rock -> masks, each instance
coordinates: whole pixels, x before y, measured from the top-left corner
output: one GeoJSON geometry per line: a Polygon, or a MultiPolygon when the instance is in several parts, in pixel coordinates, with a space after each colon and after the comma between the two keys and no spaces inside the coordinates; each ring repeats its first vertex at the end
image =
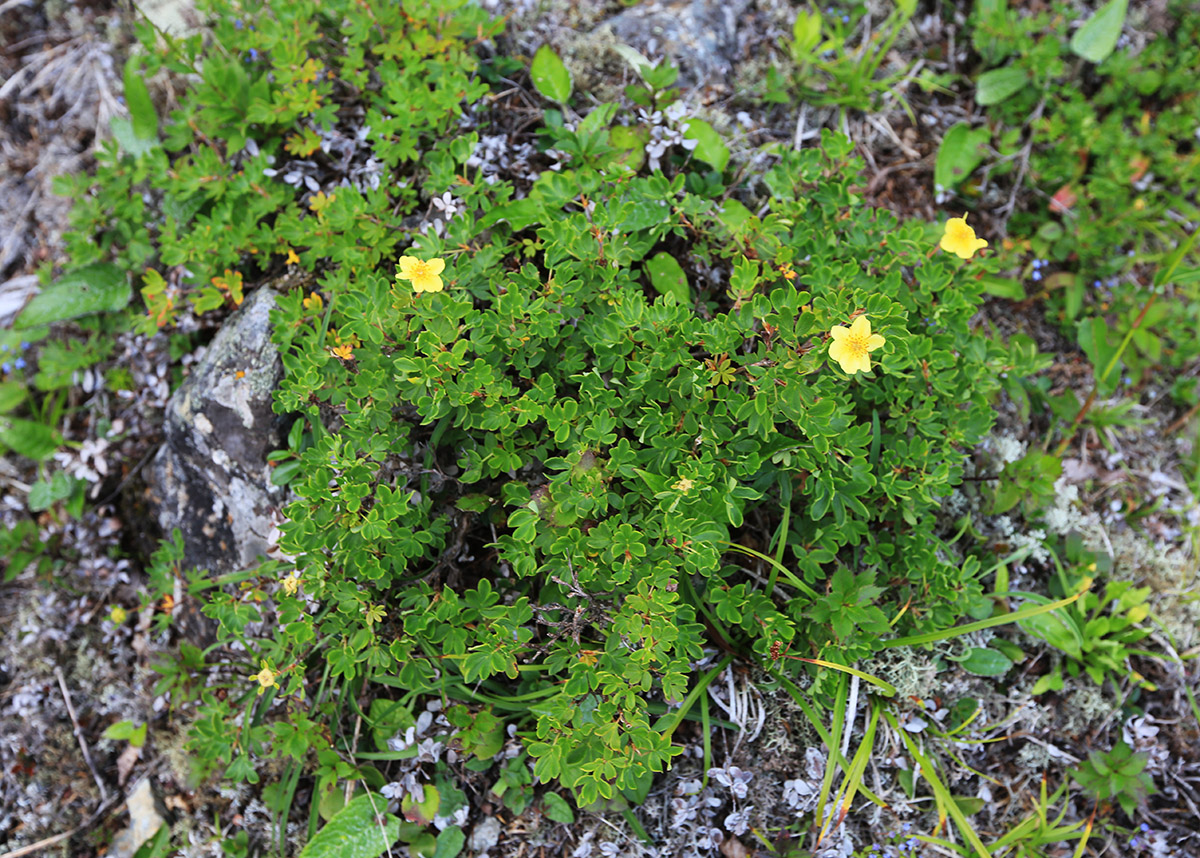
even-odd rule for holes
{"type": "Polygon", "coordinates": [[[486,852],[498,843],[501,831],[501,824],[499,820],[489,815],[477,823],[471,833],[468,844],[474,854],[479,855],[486,852]]]}
{"type": "Polygon", "coordinates": [[[730,76],[739,53],[737,31],[738,22],[749,7],[749,0],[648,0],[622,12],[602,25],[600,31],[608,30],[617,41],[635,48],[652,60],[665,54],[680,69],[680,82],[683,87],[702,85],[724,85],[730,76]]]}
{"type": "Polygon", "coordinates": [[[270,510],[284,499],[284,490],[271,484],[267,454],[281,445],[281,422],[272,410],[272,393],[283,374],[277,349],[270,339],[269,313],[275,304],[275,293],[264,286],[249,295],[214,338],[203,357],[168,402],[165,423],[165,438],[149,478],[151,504],[165,535],[180,528],[185,548],[185,568],[197,567],[219,574],[247,568],[268,551],[267,535],[271,532],[270,510]]]}
{"type": "Polygon", "coordinates": [[[159,812],[149,777],[139,782],[127,798],[127,806],[130,816],[130,826],[115,836],[107,854],[113,858],[131,858],[145,842],[151,838],[167,821],[159,812]]]}
{"type": "Polygon", "coordinates": [[[202,19],[197,13],[191,0],[149,0],[139,6],[139,11],[158,28],[173,36],[180,37],[191,35],[201,29],[202,19]]]}

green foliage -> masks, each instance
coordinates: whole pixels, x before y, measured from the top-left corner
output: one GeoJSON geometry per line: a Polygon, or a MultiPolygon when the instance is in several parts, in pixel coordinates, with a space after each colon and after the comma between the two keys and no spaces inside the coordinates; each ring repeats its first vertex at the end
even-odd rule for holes
{"type": "Polygon", "coordinates": [[[1116,801],[1130,817],[1148,795],[1157,792],[1151,776],[1144,770],[1148,762],[1148,756],[1143,753],[1136,753],[1121,740],[1111,751],[1093,751],[1088,758],[1070,771],[1071,777],[1078,782],[1083,789],[1099,802],[1116,801]]]}
{"type": "MultiPolygon", "coordinates": [[[[760,653],[799,636],[815,654],[852,661],[865,654],[911,594],[927,608],[917,627],[952,620],[978,583],[937,556],[930,513],[961,475],[960,456],[988,428],[997,354],[966,331],[980,289],[945,258],[925,260],[925,233],[861,206],[849,191],[853,168],[845,141],[828,136],[823,152],[786,153],[766,177],[771,213],[746,219],[688,192],[685,175],[633,175],[607,144],[607,127],[573,132],[586,161],[578,169],[543,175],[526,200],[514,201],[504,183],[457,188],[483,216],[449,223],[445,238],[420,238],[420,256],[447,256],[446,292],[419,295],[375,272],[330,270],[320,283],[332,306],[328,329],[293,296],[281,301],[278,336],[287,374],[277,405],[320,427],[322,402],[339,407],[340,426],[303,451],[281,547],[295,556],[305,592],[332,607],[314,620],[282,599],[288,642],[336,641],[327,654],[334,676],[387,680],[409,690],[443,690],[506,675],[527,692],[552,691],[531,708],[539,720],[529,746],[540,779],[558,778],[588,804],[661,769],[676,752],[648,715],[649,699],[681,700],[705,641],[701,616],[713,618],[730,641],[760,653]],[[797,590],[769,593],[722,560],[720,547],[755,509],[776,510],[789,503],[797,590]],[[827,363],[825,332],[865,310],[889,344],[874,375],[850,379],[827,363]],[[695,278],[689,305],[647,292],[657,248],[682,240],[675,264],[730,266],[728,288],[695,278]],[[454,533],[483,530],[505,575],[446,586],[438,559],[454,533]],[[319,344],[332,333],[357,341],[352,362],[334,359],[319,344]],[[529,260],[513,221],[533,227],[543,249],[529,260]],[[374,606],[384,606],[378,623],[362,622],[374,606]],[[798,267],[797,285],[780,273],[798,267]],[[395,419],[397,402],[412,416],[395,419]]],[[[294,661],[304,650],[274,648],[272,663],[294,661]]]]}
{"type": "Polygon", "coordinates": [[[897,2],[883,21],[863,33],[858,43],[854,42],[860,9],[856,8],[851,15],[827,8],[824,14],[816,9],[798,9],[791,40],[786,41],[787,55],[783,67],[772,67],[768,71],[763,99],[770,102],[793,103],[799,100],[810,104],[833,105],[860,111],[873,111],[881,108],[887,95],[895,97],[911,117],[911,109],[896,88],[908,73],[908,66],[885,73],[881,72],[893,44],[915,12],[915,1],[897,2]]]}
{"type": "MultiPolygon", "coordinates": [[[[1066,664],[1068,673],[1075,677],[1082,669],[1098,686],[1111,677],[1115,682],[1130,676],[1143,688],[1151,689],[1155,687],[1129,666],[1130,648],[1151,633],[1138,625],[1150,614],[1146,603],[1151,591],[1150,587],[1136,588],[1128,581],[1109,581],[1102,588],[1090,589],[1074,603],[1057,611],[1021,620],[1020,625],[1026,632],[1045,641],[1068,657],[1066,664]]],[[[1063,597],[1093,586],[1094,576],[1111,566],[1111,559],[1084,551],[1078,537],[1073,535],[1065,543],[1066,566],[1062,565],[1055,556],[1057,575],[1051,579],[1051,596],[1063,597]]],[[[1063,674],[1056,668],[1036,682],[1032,693],[1038,694],[1063,688],[1063,674]]]]}
{"type": "MultiPolygon", "coordinates": [[[[499,30],[472,4],[308,1],[260,10],[239,29],[227,2],[210,0],[216,48],[195,37],[165,45],[145,31],[146,55],[125,70],[133,117],[126,136],[101,151],[95,176],[62,183],[81,200],[68,241],[74,262],[138,281],[147,332],[170,326],[181,313],[235,308],[262,273],[304,271],[279,299],[273,326],[285,373],[274,408],[293,423],[285,448],[271,454],[275,482],[293,491],[277,548],[290,559],[215,579],[184,569],[177,535],[152,558],[146,600],[162,630],[172,619],[162,604],[183,586],[217,628],[214,647],[181,646],[177,660],[155,666],[174,706],[196,702],[190,745],[201,772],[257,783],[268,755],[283,761],[292,786],[273,785],[272,806],[286,811],[302,771],[313,778],[314,820],[328,820],[304,853],[376,854],[399,837],[417,854],[455,855],[462,835],[434,835],[428,824],[462,805],[443,763],[422,763],[431,783],[399,800],[404,822],[345,789],[382,789],[383,765],[419,756],[388,741],[414,727],[419,698],[440,698],[449,732],[438,737],[515,814],[538,800],[535,779],[570,790],[576,806],[641,794],[680,751],[672,734],[709,678],[696,680],[715,643],[797,674],[814,658],[845,668],[877,651],[884,636],[938,633],[990,610],[981,563],[940,538],[935,513],[961,481],[965,457],[990,428],[1000,384],[1033,400],[1019,379],[1041,360],[1019,337],[1002,348],[970,326],[986,292],[1015,292],[993,259],[930,254],[929,230],[863,205],[852,143],[831,132],[803,152],[777,146],[760,153],[771,169],[735,186],[729,144],[702,118],[679,114],[685,141],[650,171],[642,162],[652,123],[636,109],[679,109],[675,69],[622,51],[641,76],[622,102],[572,114],[570,74],[548,47],[534,57],[533,86],[550,101],[538,139],[563,162],[525,187],[488,179],[469,163],[489,119],[461,133],[462,115],[513,69],[504,59],[481,61],[471,47],[499,30]],[[357,103],[383,177],[378,185],[286,183],[286,169],[316,154],[345,102],[357,103]],[[849,376],[827,354],[831,329],[865,315],[884,340],[868,371],[849,376]],[[170,117],[147,110],[143,81],[164,70],[193,76],[170,117]],[[392,276],[399,256],[442,260],[444,291],[418,293],[392,276]],[[779,562],[767,578],[728,549],[765,534],[779,562]],[[421,234],[410,219],[449,193],[465,213],[421,234]],[[332,728],[350,715],[362,731],[332,728]]],[[[846,107],[869,109],[895,80],[877,73],[915,4],[904,2],[851,58],[846,27],[804,11],[795,26],[796,74],[782,88],[846,107]]],[[[1047,495],[1057,475],[1042,456],[1014,465],[997,509],[1047,495]]],[[[938,165],[947,186],[962,186],[979,163],[985,131],[963,128],[938,165]]],[[[1110,622],[1076,658],[1085,670],[1111,671],[1131,637],[1110,622]]],[[[55,390],[90,343],[43,350],[42,389],[55,390]]],[[[963,665],[979,675],[1001,675],[1019,654],[999,646],[968,652],[963,665]]],[[[570,821],[572,804],[555,791],[541,795],[549,819],[570,821]]],[[[825,701],[840,680],[813,668],[815,697],[825,701]]],[[[69,497],[50,479],[47,498],[69,497]]],[[[871,743],[854,758],[860,777],[871,743]]]]}
{"type": "Polygon", "coordinates": [[[130,301],[130,291],[126,276],[118,267],[108,263],[94,263],[64,274],[52,285],[42,290],[23,310],[16,321],[16,328],[33,328],[90,314],[122,310],[130,301]]]}
{"type": "Polygon", "coordinates": [[[479,62],[462,39],[488,36],[498,30],[481,11],[452,0],[430,3],[373,3],[369,16],[348,0],[320,4],[311,0],[262,11],[235,28],[235,12],[225,0],[211,0],[200,7],[218,21],[215,32],[222,50],[206,52],[198,36],[165,44],[149,26],[139,33],[146,51],[139,64],[126,67],[125,82],[137,140],[152,136],[159,122],[144,97],[145,82],[160,70],[200,76],[161,129],[161,141],[152,146],[101,146],[94,175],[61,177],[57,189],[77,200],[65,244],[76,266],[97,263],[139,277],[148,314],[140,325],[149,332],[170,324],[188,305],[197,313],[240,304],[243,275],[280,270],[290,251],[308,259],[371,266],[390,253],[398,218],[416,205],[412,190],[391,200],[386,188],[343,188],[311,196],[302,182],[295,188],[266,174],[293,155],[310,155],[321,143],[315,130],[332,126],[338,99],[361,99],[374,153],[390,170],[410,170],[447,135],[464,102],[476,101],[487,88],[478,75],[479,62]],[[343,236],[363,234],[372,249],[364,252],[343,236]],[[367,211],[389,213],[368,223],[362,218],[367,211]],[[335,54],[326,47],[330,39],[342,45],[335,54]]]}
{"type": "Polygon", "coordinates": [[[1200,21],[1183,2],[1170,3],[1171,25],[1139,51],[1118,45],[1126,3],[1111,0],[1073,33],[1068,25],[1075,13],[1062,2],[1036,15],[1002,3],[979,5],[971,40],[987,66],[976,79],[978,102],[989,106],[994,150],[1004,159],[991,166],[991,176],[1003,175],[1028,152],[1027,180],[1045,202],[1026,212],[1017,211],[1008,224],[1015,254],[1035,256],[1049,265],[1044,271],[1024,270],[1042,291],[1052,314],[1066,326],[1079,322],[1078,339],[1100,371],[1128,339],[1113,372],[1101,383],[1101,395],[1112,395],[1124,373],[1135,379],[1157,364],[1180,368],[1200,354],[1194,333],[1200,323],[1200,261],[1191,245],[1178,260],[1168,257],[1190,237],[1186,225],[1200,217],[1192,190],[1200,179],[1200,162],[1193,136],[1200,119],[1194,83],[1200,71],[1200,21]],[[1170,277],[1150,285],[1143,263],[1171,269],[1170,277]],[[1097,64],[1091,77],[1081,78],[1072,51],[1097,64]],[[1166,298],[1141,315],[1152,293],[1166,298]]]}
{"type": "Polygon", "coordinates": [[[566,103],[570,96],[572,88],[571,76],[563,62],[548,45],[543,45],[536,52],[531,64],[530,73],[531,79],[538,91],[548,99],[561,103],[566,103]]]}
{"type": "Polygon", "coordinates": [[[308,842],[300,853],[301,858],[374,858],[385,853],[399,837],[401,822],[399,818],[386,812],[387,799],[377,794],[367,793],[354,798],[343,808],[308,842]]]}
{"type": "Polygon", "coordinates": [[[103,733],[103,738],[115,741],[128,741],[133,747],[142,747],[145,742],[148,724],[135,725],[132,721],[125,720],[110,725],[103,733]]]}
{"type": "Polygon", "coordinates": [[[1072,36],[1070,46],[1073,52],[1093,63],[1100,63],[1112,53],[1116,46],[1124,24],[1129,0],[1109,0],[1086,21],[1072,36]]]}
{"type": "Polygon", "coordinates": [[[983,161],[987,155],[982,148],[991,138],[990,130],[983,128],[971,129],[968,123],[960,122],[948,129],[940,145],[935,166],[935,188],[939,193],[954,188],[967,178],[983,161]]]}

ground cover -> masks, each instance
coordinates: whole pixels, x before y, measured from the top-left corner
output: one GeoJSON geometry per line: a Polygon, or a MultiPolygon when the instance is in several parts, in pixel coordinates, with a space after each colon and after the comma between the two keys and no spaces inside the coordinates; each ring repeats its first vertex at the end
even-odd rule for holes
{"type": "Polygon", "coordinates": [[[68,84],[43,70],[83,50],[99,69],[67,118],[109,125],[91,168],[57,181],[74,208],[60,242],[50,212],[10,233],[6,295],[44,287],[3,335],[6,552],[1,832],[14,852],[48,838],[61,854],[409,854],[1188,855],[1197,851],[1196,376],[1196,14],[1184,4],[841,5],[797,10],[764,2],[731,10],[664,3],[554,7],[327,3],[253,7],[203,5],[204,30],[180,39],[93,7],[59,30],[25,9],[29,37],[10,37],[9,156],[33,163],[68,84]],[[202,450],[221,473],[191,468],[179,445],[202,450]]]}

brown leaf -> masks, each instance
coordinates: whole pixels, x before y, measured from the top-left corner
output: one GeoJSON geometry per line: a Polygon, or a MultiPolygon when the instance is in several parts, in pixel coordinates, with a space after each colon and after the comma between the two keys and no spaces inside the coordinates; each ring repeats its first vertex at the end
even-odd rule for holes
{"type": "Polygon", "coordinates": [[[142,748],[129,744],[125,749],[117,758],[118,785],[124,786],[134,766],[140,758],[142,748]]]}
{"type": "Polygon", "coordinates": [[[746,847],[735,837],[730,837],[726,838],[720,845],[720,851],[725,858],[746,858],[750,854],[746,847]]]}

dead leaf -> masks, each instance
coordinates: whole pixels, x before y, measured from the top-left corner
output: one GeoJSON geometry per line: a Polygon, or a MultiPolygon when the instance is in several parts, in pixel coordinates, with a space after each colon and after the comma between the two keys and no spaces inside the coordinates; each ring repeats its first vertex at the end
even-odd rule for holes
{"type": "Polygon", "coordinates": [[[123,787],[127,780],[129,775],[139,759],[141,754],[141,748],[129,743],[117,758],[118,784],[123,787]]]}
{"type": "Polygon", "coordinates": [[[746,847],[735,837],[726,837],[719,847],[721,853],[727,858],[746,858],[750,854],[746,847]]]}
{"type": "Polygon", "coordinates": [[[1064,185],[1054,194],[1049,205],[1050,212],[1057,214],[1063,213],[1071,209],[1076,203],[1078,199],[1077,194],[1071,189],[1069,185],[1064,185]]]}

